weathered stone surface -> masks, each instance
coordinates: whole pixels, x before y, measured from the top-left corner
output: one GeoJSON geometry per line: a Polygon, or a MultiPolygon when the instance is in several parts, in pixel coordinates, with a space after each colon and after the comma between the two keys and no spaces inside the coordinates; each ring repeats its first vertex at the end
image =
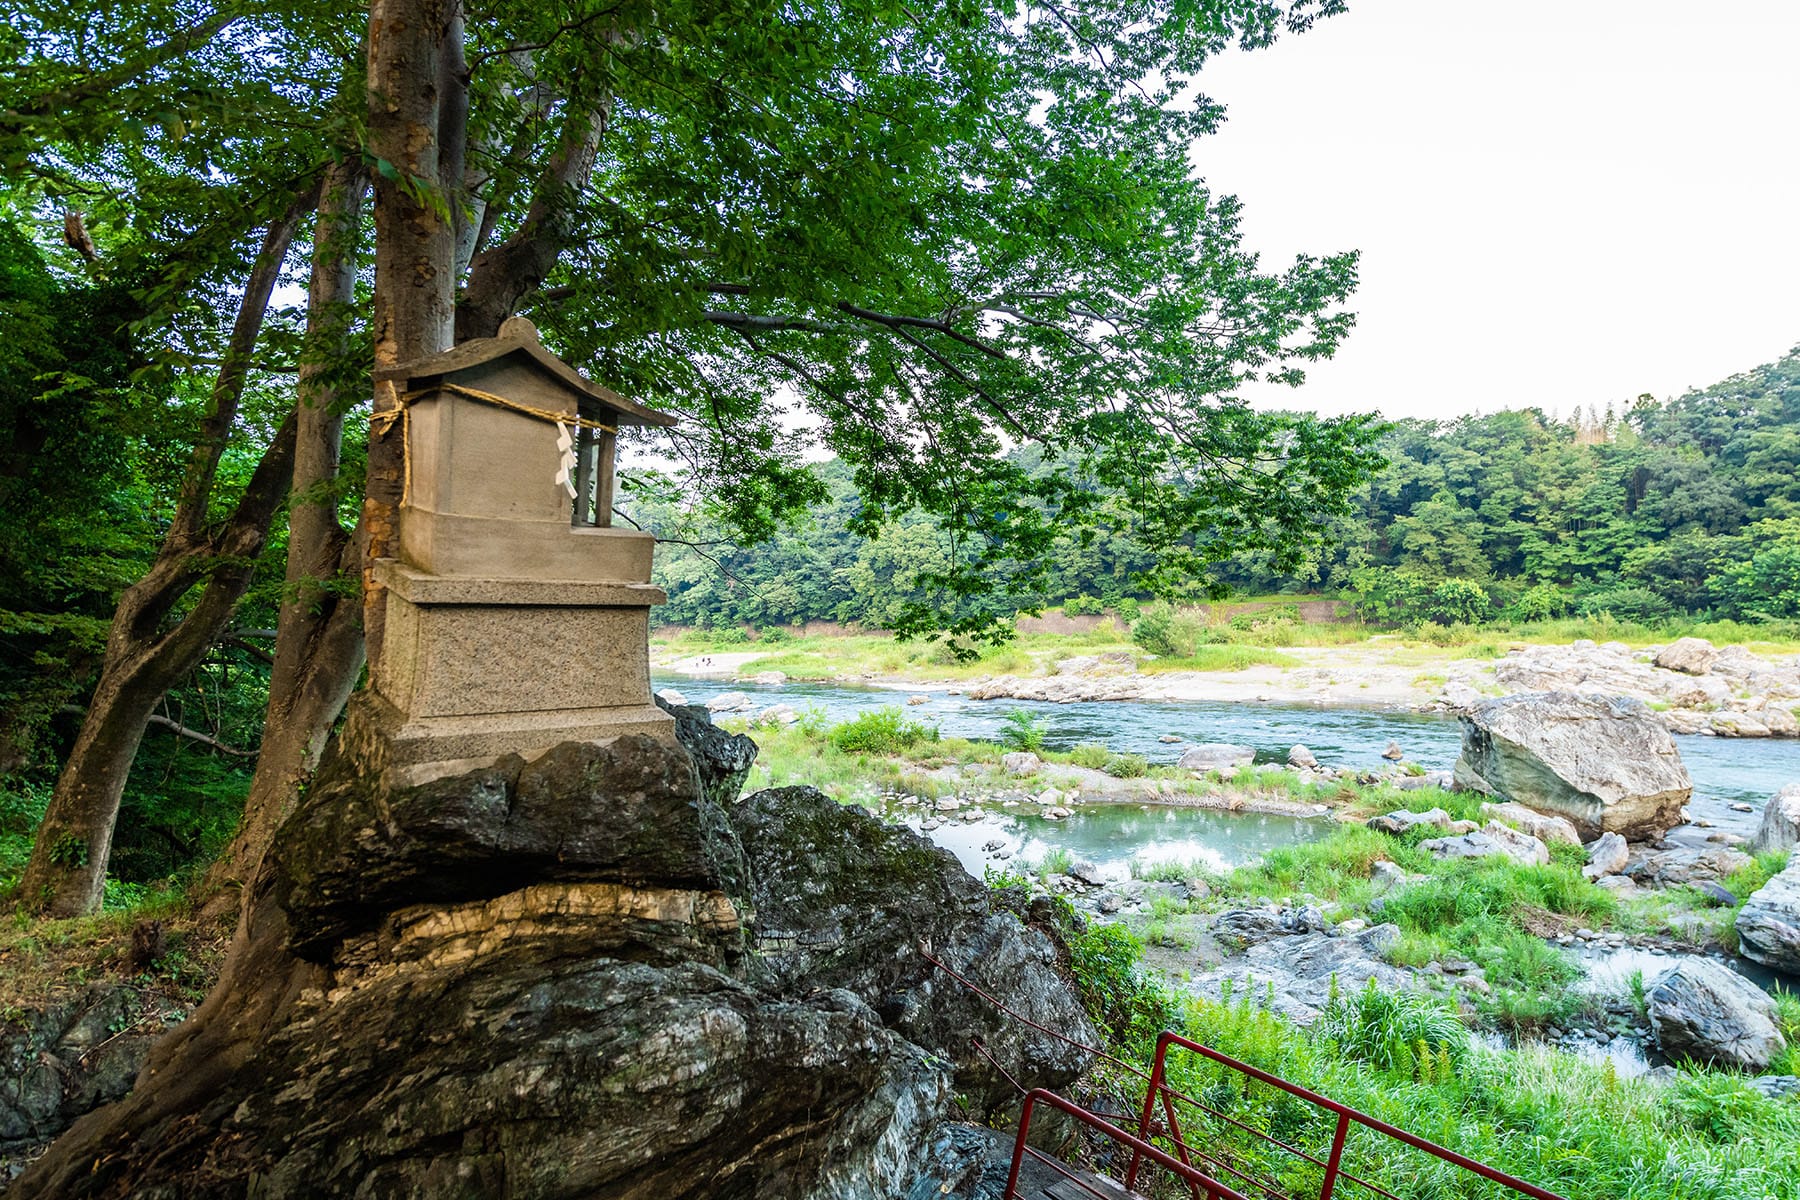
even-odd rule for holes
{"type": "Polygon", "coordinates": [[[1647,990],[1646,1001],[1652,1031],[1661,1052],[1673,1059],[1688,1059],[1760,1072],[1787,1046],[1777,1026],[1774,1001],[1753,984],[1720,965],[1706,960],[1689,958],[1659,975],[1647,990]]]}
{"type": "Polygon", "coordinates": [[[1484,814],[1523,831],[1548,844],[1580,845],[1580,837],[1573,823],[1562,817],[1541,813],[1517,803],[1483,804],[1484,814]]]}
{"type": "Polygon", "coordinates": [[[1427,840],[1419,843],[1419,848],[1441,859],[1470,858],[1504,855],[1526,865],[1543,865],[1549,862],[1549,851],[1541,840],[1495,822],[1490,822],[1482,830],[1453,837],[1427,840]]]}
{"type": "Polygon", "coordinates": [[[1255,751],[1250,747],[1224,743],[1201,743],[1183,752],[1177,763],[1178,768],[1193,770],[1211,770],[1249,765],[1254,761],[1255,751]]]}
{"type": "Polygon", "coordinates": [[[731,734],[713,725],[708,710],[701,706],[686,706],[672,700],[666,701],[659,695],[658,703],[675,718],[675,738],[693,761],[705,799],[723,809],[735,802],[759,751],[755,742],[747,736],[731,734]]]}
{"type": "Polygon", "coordinates": [[[1402,989],[1412,985],[1412,972],[1388,964],[1380,957],[1402,936],[1398,926],[1385,923],[1349,936],[1335,937],[1325,933],[1301,934],[1256,942],[1241,956],[1229,959],[1216,969],[1196,974],[1188,985],[1192,991],[1211,1000],[1223,999],[1228,989],[1233,997],[1249,996],[1259,1004],[1272,1000],[1271,1007],[1300,1024],[1310,1024],[1323,1012],[1335,985],[1340,995],[1351,996],[1372,980],[1382,989],[1402,989]]]}
{"type": "MultiPolygon", "coordinates": [[[[9,1154],[27,1150],[49,1140],[79,1116],[128,1092],[156,1037],[164,1031],[163,1004],[145,1012],[138,989],[121,980],[93,984],[82,994],[45,1007],[10,1015],[0,1033],[0,1186],[11,1177],[3,1162],[9,1154]]],[[[171,1015],[177,1020],[185,1013],[178,1007],[171,1015]]]]}
{"type": "Polygon", "coordinates": [[[1748,958],[1791,975],[1800,975],[1800,856],[1796,856],[1790,864],[1749,897],[1739,912],[1736,921],[1741,953],[1748,958]]]}
{"type": "Polygon", "coordinates": [[[1001,761],[1003,769],[1010,775],[1017,777],[1033,775],[1041,769],[1043,763],[1036,754],[1026,751],[1017,751],[1003,755],[1001,761]]]}
{"type": "Polygon", "coordinates": [[[753,706],[754,702],[745,692],[733,691],[717,695],[705,701],[705,707],[709,712],[720,713],[729,713],[747,710],[753,706]]]}
{"type": "Polygon", "coordinates": [[[1642,848],[1632,854],[1623,872],[1640,885],[1658,887],[1714,881],[1738,871],[1752,862],[1749,856],[1731,847],[1713,845],[1704,847],[1678,847],[1660,852],[1642,848]]]}
{"type": "Polygon", "coordinates": [[[1012,1097],[1012,1085],[968,1045],[974,1035],[1027,1086],[1058,1086],[1075,1078],[1087,1064],[1087,1055],[1008,1019],[922,957],[921,946],[958,973],[1040,1024],[1092,1046],[1097,1035],[1057,967],[1060,948],[1044,931],[1023,925],[1013,913],[996,911],[991,889],[967,875],[952,854],[905,828],[888,826],[809,787],[760,791],[740,801],[731,812],[749,861],[755,917],[755,953],[745,967],[750,979],[774,990],[843,987],[877,1008],[893,1030],[956,1065],[957,1091],[979,1098],[984,1107],[1012,1097]]]}
{"type": "Polygon", "coordinates": [[[1426,827],[1448,829],[1453,822],[1447,812],[1440,808],[1433,808],[1422,812],[1398,810],[1370,818],[1366,823],[1369,828],[1399,836],[1417,828],[1426,827]]]}
{"type": "Polygon", "coordinates": [[[1757,853],[1790,849],[1800,842],[1800,783],[1786,785],[1769,800],[1764,810],[1760,825],[1751,848],[1757,853]]]}
{"type": "Polygon", "coordinates": [[[1610,830],[1628,837],[1654,837],[1680,822],[1680,810],[1692,792],[1691,780],[1667,731],[1640,701],[1552,692],[1511,696],[1483,703],[1464,718],[1463,750],[1456,764],[1456,781],[1538,811],[1564,815],[1588,838],[1610,830]]]}
{"type": "Polygon", "coordinates": [[[564,742],[527,765],[514,757],[489,768],[408,788],[384,789],[342,754],[324,768],[278,838],[285,848],[275,893],[292,920],[291,944],[302,953],[319,953],[342,936],[371,927],[399,905],[484,899],[542,880],[655,881],[700,889],[741,889],[741,852],[723,810],[703,797],[694,763],[680,747],[649,736],[633,735],[603,745],[564,742]]]}
{"type": "Polygon", "coordinates": [[[1706,675],[1718,660],[1719,652],[1708,640],[1695,637],[1683,637],[1662,649],[1653,660],[1656,667],[1697,676],[1706,675]]]}
{"type": "Polygon", "coordinates": [[[1289,750],[1287,760],[1291,766],[1307,769],[1312,769],[1319,766],[1318,760],[1307,746],[1298,743],[1289,750]]]}
{"type": "MultiPolygon", "coordinates": [[[[921,944],[1009,1006],[1083,1042],[1097,1037],[1059,969],[1060,942],[1022,921],[942,850],[805,788],[760,793],[734,805],[752,853],[708,826],[699,775],[680,749],[655,739],[624,739],[610,746],[562,745],[541,759],[401,788],[339,756],[321,773],[247,898],[244,965],[220,981],[220,1000],[157,1045],[132,1094],[78,1122],[8,1195],[287,1200],[308,1197],[514,1197],[524,1200],[756,1197],[760,1200],[890,1200],[916,1181],[924,1148],[959,1094],[979,1106],[1013,1098],[1012,1088],[968,1047],[974,1033],[1025,1083],[1065,1084],[1087,1065],[1083,1054],[1007,1019],[921,957],[921,944]],[[756,952],[740,936],[749,912],[725,893],[724,851],[735,857],[745,903],[755,903],[756,952]]],[[[715,744],[729,765],[741,761],[729,741],[715,744]]]]}
{"type": "Polygon", "coordinates": [[[1629,847],[1625,839],[1616,833],[1608,832],[1591,842],[1587,848],[1588,863],[1583,869],[1584,875],[1591,879],[1617,874],[1624,869],[1629,859],[1629,847]]]}

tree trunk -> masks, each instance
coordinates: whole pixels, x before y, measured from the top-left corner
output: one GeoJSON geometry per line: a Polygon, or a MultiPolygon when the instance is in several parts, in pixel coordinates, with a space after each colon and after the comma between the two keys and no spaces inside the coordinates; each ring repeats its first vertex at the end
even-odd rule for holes
{"type": "Polygon", "coordinates": [[[122,595],[110,627],[99,679],[73,750],[60,775],[16,895],[24,907],[62,917],[82,915],[98,908],[120,801],[145,724],[162,695],[194,669],[224,630],[252,577],[274,515],[288,489],[296,421],[291,413],[259,462],[233,514],[216,529],[206,527],[217,469],[236,417],[247,370],[280,269],[299,220],[317,199],[310,191],[268,228],[245,288],[224,361],[215,380],[212,403],[190,457],[176,511],[151,569],[122,595]],[[202,586],[201,598],[171,627],[168,621],[185,595],[202,586]]]}
{"type": "MultiPolygon", "coordinates": [[[[441,175],[440,146],[446,47],[461,31],[460,0],[373,0],[370,8],[368,84],[370,153],[375,159],[376,282],[373,321],[375,366],[377,370],[449,349],[454,334],[454,224],[450,214],[461,175],[448,186],[441,175]]],[[[369,572],[374,562],[397,554],[399,509],[403,496],[405,426],[401,398],[393,381],[378,381],[375,385],[363,520],[367,544],[364,577],[364,625],[368,659],[374,664],[380,659],[386,597],[369,572]]],[[[466,108],[452,100],[448,112],[466,117],[466,108]]],[[[461,129],[451,131],[455,146],[465,144],[461,129]]],[[[448,51],[451,62],[461,62],[460,46],[448,51]]]]}
{"type": "MultiPolygon", "coordinates": [[[[361,594],[343,590],[344,581],[358,578],[362,557],[362,537],[343,530],[336,513],[344,410],[335,371],[347,351],[347,331],[354,314],[358,240],[366,178],[360,166],[340,165],[328,175],[316,223],[305,348],[297,389],[297,425],[284,596],[279,615],[266,718],[255,771],[242,820],[230,846],[208,871],[207,886],[221,889],[249,881],[275,830],[297,799],[300,784],[317,765],[330,731],[363,668],[361,594]]],[[[237,904],[235,889],[225,903],[237,904]]]]}

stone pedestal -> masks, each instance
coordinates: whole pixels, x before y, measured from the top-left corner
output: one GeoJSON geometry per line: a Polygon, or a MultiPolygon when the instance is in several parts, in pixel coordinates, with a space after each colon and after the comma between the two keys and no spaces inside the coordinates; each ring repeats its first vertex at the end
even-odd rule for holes
{"type": "MultiPolygon", "coordinates": [[[[647,645],[650,607],[667,599],[661,590],[646,583],[433,575],[390,559],[377,566],[377,580],[388,589],[384,651],[372,682],[375,691],[394,711],[390,731],[392,766],[411,769],[431,764],[430,774],[453,773],[512,752],[531,757],[563,741],[597,741],[637,732],[673,741],[673,719],[651,699],[647,645]]],[[[613,537],[651,542],[649,535],[608,530],[613,537]]],[[[649,545],[641,547],[647,575],[649,545]]]]}

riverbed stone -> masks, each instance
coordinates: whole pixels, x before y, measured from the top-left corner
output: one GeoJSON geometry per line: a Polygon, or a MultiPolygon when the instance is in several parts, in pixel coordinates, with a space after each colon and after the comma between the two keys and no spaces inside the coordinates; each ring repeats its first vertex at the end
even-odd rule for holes
{"type": "Polygon", "coordinates": [[[1292,766],[1305,769],[1311,769],[1319,767],[1319,762],[1309,748],[1302,744],[1297,744],[1290,749],[1287,758],[1288,763],[1292,766]]]}
{"type": "Polygon", "coordinates": [[[1719,658],[1719,650],[1706,639],[1695,637],[1683,637],[1663,648],[1654,658],[1654,665],[1661,668],[1697,676],[1707,675],[1719,658]]]}
{"type": "Polygon", "coordinates": [[[1615,833],[1607,832],[1587,845],[1588,864],[1583,868],[1584,875],[1591,879],[1615,875],[1624,869],[1629,859],[1629,847],[1625,839],[1615,833]]]}
{"type": "Polygon", "coordinates": [[[1404,883],[1406,879],[1405,871],[1395,863],[1385,860],[1378,860],[1371,865],[1369,878],[1374,891],[1378,895],[1383,894],[1404,883]]]}
{"type": "Polygon", "coordinates": [[[1418,828],[1429,827],[1448,830],[1453,822],[1448,812],[1441,808],[1433,808],[1422,812],[1397,810],[1370,818],[1366,823],[1369,828],[1399,836],[1418,828]]]}
{"type": "Polygon", "coordinates": [[[1641,886],[1662,887],[1719,880],[1751,864],[1752,858],[1731,846],[1707,845],[1703,847],[1678,846],[1665,850],[1655,850],[1641,846],[1634,853],[1623,871],[1641,886]]]}
{"type": "Polygon", "coordinates": [[[1800,782],[1782,787],[1767,803],[1753,845],[1755,853],[1792,849],[1800,840],[1800,782]]]}
{"type": "Polygon", "coordinates": [[[1234,999],[1246,997],[1305,1026],[1320,1017],[1335,988],[1339,995],[1352,995],[1373,980],[1383,991],[1413,987],[1414,972],[1386,963],[1381,956],[1402,937],[1398,925],[1382,924],[1349,936],[1334,937],[1327,933],[1298,934],[1260,942],[1213,969],[1194,975],[1188,985],[1195,994],[1218,1001],[1229,991],[1234,999]]]}
{"type": "Polygon", "coordinates": [[[1699,1061],[1756,1072],[1764,1069],[1787,1045],[1778,1028],[1775,1002],[1752,983],[1719,964],[1702,958],[1688,958],[1660,974],[1646,991],[1646,1007],[1657,1047],[1671,1059],[1699,1061]]]}
{"type": "Polygon", "coordinates": [[[1517,803],[1508,802],[1499,804],[1487,803],[1483,805],[1483,813],[1515,827],[1549,844],[1580,844],[1579,834],[1572,822],[1562,817],[1541,813],[1517,803]]]}
{"type": "Polygon", "coordinates": [[[1042,760],[1034,753],[1027,751],[1014,751],[1001,756],[1001,767],[1011,776],[1024,777],[1036,774],[1042,767],[1042,760]]]}
{"type": "Polygon", "coordinates": [[[1588,838],[1610,830],[1627,837],[1656,837],[1680,822],[1680,810],[1692,793],[1692,783],[1667,730],[1642,702],[1626,698],[1548,692],[1520,694],[1485,702],[1463,718],[1463,746],[1454,771],[1458,783],[1538,811],[1565,816],[1588,838]]]}
{"type": "Polygon", "coordinates": [[[1742,954],[1756,962],[1791,975],[1800,975],[1800,855],[1796,855],[1789,865],[1750,896],[1738,913],[1735,924],[1742,954]]]}
{"type": "Polygon", "coordinates": [[[1540,839],[1495,822],[1490,822],[1482,830],[1451,837],[1426,840],[1418,844],[1420,849],[1440,859],[1475,858],[1504,855],[1526,865],[1546,865],[1549,861],[1549,850],[1540,839]]]}
{"type": "Polygon", "coordinates": [[[706,710],[715,713],[729,713],[747,710],[753,706],[753,702],[746,692],[732,691],[719,694],[708,699],[705,703],[706,710]]]}
{"type": "Polygon", "coordinates": [[[1185,750],[1176,764],[1181,769],[1204,771],[1245,766],[1254,762],[1255,750],[1251,747],[1225,743],[1202,743],[1185,750]]]}

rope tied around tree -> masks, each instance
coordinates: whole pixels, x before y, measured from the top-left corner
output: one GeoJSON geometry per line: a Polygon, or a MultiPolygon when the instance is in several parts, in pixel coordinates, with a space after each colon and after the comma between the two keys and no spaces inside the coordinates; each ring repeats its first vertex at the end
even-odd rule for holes
{"type": "Polygon", "coordinates": [[[618,434],[617,426],[579,416],[526,404],[489,392],[442,380],[427,388],[395,393],[396,406],[371,414],[371,430],[377,437],[386,437],[397,421],[400,425],[403,475],[401,505],[410,503],[412,456],[410,432],[410,407],[421,401],[448,392],[556,425],[559,431],[557,447],[562,457],[555,481],[565,487],[573,499],[575,490],[569,474],[574,462],[573,439],[569,432],[571,428],[618,434]]]}

